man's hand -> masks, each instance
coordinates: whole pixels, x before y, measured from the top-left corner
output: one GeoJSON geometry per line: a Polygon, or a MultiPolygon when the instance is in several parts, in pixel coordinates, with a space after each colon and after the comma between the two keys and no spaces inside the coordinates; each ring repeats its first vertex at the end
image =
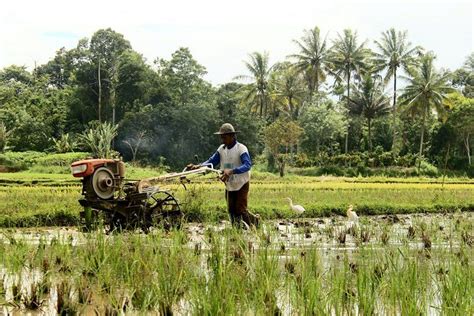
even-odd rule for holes
{"type": "Polygon", "coordinates": [[[223,174],[221,177],[221,181],[226,182],[228,181],[230,177],[233,173],[233,170],[231,169],[224,169],[223,174]]]}
{"type": "Polygon", "coordinates": [[[187,171],[188,170],[195,170],[200,168],[202,166],[198,165],[197,165],[190,163],[186,166],[187,171]]]}

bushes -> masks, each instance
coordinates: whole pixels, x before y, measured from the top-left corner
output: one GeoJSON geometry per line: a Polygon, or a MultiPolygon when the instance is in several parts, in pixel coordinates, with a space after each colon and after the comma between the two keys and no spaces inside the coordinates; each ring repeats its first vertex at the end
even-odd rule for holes
{"type": "Polygon", "coordinates": [[[346,167],[334,165],[329,165],[321,167],[297,168],[289,168],[288,171],[297,175],[308,176],[322,176],[327,175],[349,177],[356,177],[361,176],[366,177],[375,176],[398,177],[404,178],[422,176],[435,177],[440,176],[438,169],[434,166],[426,162],[423,162],[420,168],[414,167],[399,167],[395,166],[371,168],[361,165],[354,167],[346,167]]]}
{"type": "MultiPolygon", "coordinates": [[[[330,174],[340,176],[356,176],[359,174],[369,176],[373,173],[380,174],[380,170],[386,170],[392,175],[402,174],[402,176],[416,176],[420,174],[425,175],[434,176],[438,176],[438,170],[432,165],[425,161],[419,171],[415,170],[418,166],[416,163],[416,156],[412,154],[408,154],[403,156],[399,156],[391,152],[383,152],[382,147],[378,146],[373,153],[365,152],[342,154],[330,156],[326,153],[321,153],[316,156],[310,157],[303,153],[297,154],[293,165],[298,168],[309,168],[319,166],[317,174],[330,174]],[[378,169],[373,172],[369,169],[378,169]]],[[[309,173],[314,174],[314,169],[309,173]]]]}
{"type": "Polygon", "coordinates": [[[7,152],[0,154],[0,172],[14,172],[18,171],[25,170],[30,166],[32,166],[37,160],[37,159],[46,155],[47,154],[39,152],[31,151],[27,151],[23,152],[7,152]]]}
{"type": "Polygon", "coordinates": [[[43,157],[47,155],[46,153],[33,151],[26,151],[22,152],[6,152],[2,154],[0,154],[0,161],[9,161],[13,164],[23,164],[27,166],[31,166],[32,165],[41,157],[43,157]]]}
{"type": "Polygon", "coordinates": [[[40,157],[36,160],[36,163],[42,166],[61,166],[59,167],[69,166],[72,162],[90,157],[90,153],[84,152],[68,152],[70,153],[51,154],[40,157]]]}
{"type": "Polygon", "coordinates": [[[439,175],[439,173],[438,168],[437,168],[425,160],[423,158],[421,161],[417,159],[417,161],[416,163],[418,167],[418,171],[419,175],[424,175],[432,177],[435,177],[439,175]]]}
{"type": "Polygon", "coordinates": [[[28,151],[24,152],[7,152],[0,155],[0,172],[15,172],[25,170],[32,168],[35,172],[46,173],[58,173],[69,172],[69,167],[72,162],[89,157],[91,153],[81,152],[77,152],[58,154],[50,154],[32,151],[28,151]]]}
{"type": "Polygon", "coordinates": [[[58,154],[49,154],[40,152],[30,151],[24,152],[7,152],[0,155],[0,165],[4,162],[9,162],[13,164],[22,165],[29,167],[38,164],[42,166],[68,166],[74,161],[78,160],[83,159],[90,156],[90,153],[84,152],[74,152],[58,154]]]}

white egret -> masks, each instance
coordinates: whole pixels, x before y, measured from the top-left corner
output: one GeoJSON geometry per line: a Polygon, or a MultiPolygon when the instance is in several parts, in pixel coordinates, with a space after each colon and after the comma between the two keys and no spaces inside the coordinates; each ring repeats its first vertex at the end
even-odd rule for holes
{"type": "Polygon", "coordinates": [[[355,211],[353,211],[353,205],[349,205],[349,208],[347,210],[347,214],[346,212],[349,221],[354,222],[358,222],[359,218],[355,211]]]}
{"type": "Polygon", "coordinates": [[[294,205],[292,202],[291,198],[287,197],[286,199],[290,202],[289,203],[291,210],[299,214],[303,213],[304,211],[305,213],[305,210],[303,206],[299,205],[294,205]]]}

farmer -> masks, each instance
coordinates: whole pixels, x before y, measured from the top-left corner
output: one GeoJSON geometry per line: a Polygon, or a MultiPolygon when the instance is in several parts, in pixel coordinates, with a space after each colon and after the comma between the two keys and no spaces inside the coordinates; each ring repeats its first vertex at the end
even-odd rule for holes
{"type": "Polygon", "coordinates": [[[220,135],[222,145],[218,147],[217,151],[206,161],[198,165],[189,164],[187,169],[195,169],[203,165],[211,163],[214,166],[220,165],[220,169],[222,172],[221,180],[225,183],[226,187],[225,194],[228,210],[232,224],[236,226],[240,227],[242,221],[249,226],[258,226],[259,222],[259,216],[251,213],[247,208],[251,163],[251,159],[247,147],[243,144],[237,142],[236,133],[238,133],[230,123],[224,123],[217,132],[213,134],[220,135]]]}

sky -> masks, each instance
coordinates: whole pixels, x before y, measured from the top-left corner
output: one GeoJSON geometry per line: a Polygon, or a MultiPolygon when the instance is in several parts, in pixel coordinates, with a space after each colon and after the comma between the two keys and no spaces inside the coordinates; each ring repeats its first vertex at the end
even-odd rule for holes
{"type": "Polygon", "coordinates": [[[367,40],[367,45],[373,49],[373,40],[379,39],[382,32],[392,27],[398,30],[407,30],[409,40],[415,45],[420,45],[437,55],[436,66],[453,70],[461,67],[468,55],[474,51],[473,28],[473,2],[465,0],[372,0],[368,1],[346,0],[290,0],[283,1],[251,0],[230,1],[218,0],[176,0],[170,1],[148,0],[118,1],[84,0],[80,1],[54,0],[33,1],[17,0],[0,3],[0,69],[13,64],[27,66],[29,70],[53,58],[56,51],[62,47],[73,49],[81,38],[90,38],[97,30],[110,27],[130,41],[133,49],[142,54],[150,65],[156,57],[168,59],[179,47],[189,47],[195,59],[207,69],[206,80],[216,85],[231,81],[237,76],[247,74],[243,61],[248,59],[248,54],[256,51],[269,53],[271,63],[284,60],[288,55],[298,52],[293,40],[301,38],[305,30],[318,26],[330,41],[346,28],[356,30],[361,41],[367,40]]]}

